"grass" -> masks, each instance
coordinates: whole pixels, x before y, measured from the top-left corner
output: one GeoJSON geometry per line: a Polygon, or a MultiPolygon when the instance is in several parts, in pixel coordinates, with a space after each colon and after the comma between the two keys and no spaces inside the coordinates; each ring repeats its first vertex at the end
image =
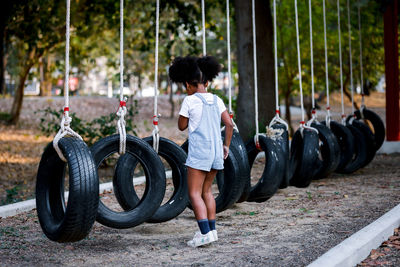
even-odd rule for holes
{"type": "Polygon", "coordinates": [[[11,115],[9,113],[5,112],[0,112],[0,121],[4,121],[7,122],[11,119],[11,115]]]}

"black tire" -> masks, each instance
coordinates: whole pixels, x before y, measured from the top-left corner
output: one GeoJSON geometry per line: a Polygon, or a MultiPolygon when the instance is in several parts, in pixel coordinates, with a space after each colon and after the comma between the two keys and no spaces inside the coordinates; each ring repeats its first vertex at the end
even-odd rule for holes
{"type": "MultiPolygon", "coordinates": [[[[144,141],[134,136],[127,135],[126,140],[126,152],[136,158],[141,164],[145,173],[146,179],[146,188],[141,200],[135,208],[129,211],[117,212],[110,209],[100,200],[96,221],[106,226],[121,229],[133,227],[138,225],[150,219],[159,207],[164,197],[166,185],[166,179],[163,165],[161,159],[150,145],[144,141]]],[[[119,135],[112,135],[96,142],[91,148],[94,160],[97,168],[109,156],[119,151],[119,135]]]]}
{"type": "Polygon", "coordinates": [[[367,142],[364,134],[358,129],[352,125],[345,126],[349,129],[354,137],[354,153],[351,161],[342,169],[336,172],[347,174],[352,173],[361,168],[366,160],[367,158],[367,142]]]}
{"type": "Polygon", "coordinates": [[[285,164],[285,175],[279,188],[283,189],[288,187],[290,183],[290,180],[293,174],[293,171],[291,167],[290,169],[290,158],[289,139],[289,135],[288,130],[287,130],[285,125],[281,124],[276,124],[272,125],[272,128],[277,129],[282,129],[283,131],[281,137],[276,140],[280,146],[283,152],[285,164]]]}
{"type": "MultiPolygon", "coordinates": [[[[172,172],[172,182],[174,187],[174,191],[170,199],[165,204],[160,206],[150,219],[146,222],[153,223],[158,223],[170,220],[182,213],[189,203],[187,181],[187,169],[185,165],[187,156],[183,149],[175,143],[165,138],[160,137],[158,154],[170,165],[172,172]]],[[[113,180],[113,184],[115,195],[121,207],[125,210],[131,210],[135,208],[140,201],[140,200],[135,191],[132,178],[134,173],[135,168],[138,162],[136,158],[127,153],[120,157],[117,163],[113,180]]],[[[151,146],[153,145],[153,137],[147,137],[142,139],[151,146]]]]}
{"type": "Polygon", "coordinates": [[[69,175],[69,194],[67,206],[65,206],[64,191],[64,180],[66,163],[61,160],[51,143],[46,147],[40,162],[37,176],[36,187],[36,204],[39,221],[42,229],[45,234],[50,240],[58,242],[75,242],[81,240],[87,236],[95,221],[97,212],[99,197],[99,181],[96,169],[91,152],[85,143],[80,139],[68,137],[64,137],[59,142],[59,146],[67,160],[69,175]]]}
{"type": "MultiPolygon", "coordinates": [[[[234,129],[231,141],[230,149],[232,149],[232,152],[235,156],[238,162],[240,175],[241,186],[242,190],[240,198],[236,201],[239,203],[246,201],[249,197],[251,185],[250,176],[250,167],[247,154],[246,147],[238,131],[234,129]]],[[[224,136],[224,130],[221,135],[224,136]]]]}
{"type": "Polygon", "coordinates": [[[314,175],[314,179],[321,179],[327,177],[330,173],[334,172],[339,164],[340,160],[340,148],[336,137],[328,127],[320,123],[313,122],[310,126],[317,129],[320,142],[320,156],[317,161],[320,161],[320,167],[316,169],[314,175]]]}
{"type": "Polygon", "coordinates": [[[378,150],[382,145],[385,139],[385,134],[386,136],[384,123],[378,114],[377,114],[371,110],[365,108],[363,111],[363,116],[361,116],[361,113],[358,109],[355,113],[356,116],[358,120],[367,121],[371,122],[369,123],[365,123],[369,126],[373,126],[372,127],[371,131],[373,132],[375,139],[375,150],[378,150]]]}
{"type": "Polygon", "coordinates": [[[302,188],[309,186],[313,178],[314,172],[318,164],[319,146],[319,140],[318,135],[315,131],[305,128],[303,131],[303,137],[301,134],[300,129],[296,131],[293,137],[291,147],[291,165],[297,166],[290,181],[291,185],[302,188]]]}
{"type": "MultiPolygon", "coordinates": [[[[227,158],[224,162],[224,170],[218,171],[216,178],[217,183],[219,191],[219,195],[215,198],[216,204],[216,213],[221,212],[229,208],[238,201],[242,194],[243,190],[243,186],[244,182],[240,174],[239,165],[238,161],[234,155],[238,153],[233,151],[236,149],[234,144],[231,144],[229,154],[227,158]]],[[[188,139],[181,147],[186,153],[188,150],[188,139]]],[[[191,209],[190,200],[188,207],[191,209]]]]}
{"type": "MultiPolygon", "coordinates": [[[[285,160],[285,156],[280,144],[271,138],[262,136],[259,136],[259,141],[261,148],[265,153],[265,164],[263,173],[259,179],[257,184],[251,187],[250,194],[247,200],[249,202],[262,202],[267,200],[273,196],[277,191],[282,183],[283,178],[284,179],[286,171],[285,167],[286,163],[285,160]]],[[[248,152],[249,165],[252,167],[257,156],[261,152],[256,147],[253,140],[251,140],[246,144],[247,154],[248,152]]]]}
{"type": "MultiPolygon", "coordinates": [[[[330,129],[334,135],[335,135],[339,145],[340,149],[340,158],[339,163],[335,171],[340,173],[345,169],[346,165],[350,163],[352,161],[355,149],[355,142],[354,137],[351,131],[345,126],[335,121],[331,121],[330,124],[330,129]]],[[[326,125],[326,122],[322,122],[322,124],[326,125]]]]}
{"type": "Polygon", "coordinates": [[[375,156],[376,152],[376,144],[374,135],[370,129],[367,125],[358,120],[353,120],[352,125],[362,132],[366,140],[366,157],[365,161],[362,165],[361,167],[364,167],[372,161],[375,156]]]}

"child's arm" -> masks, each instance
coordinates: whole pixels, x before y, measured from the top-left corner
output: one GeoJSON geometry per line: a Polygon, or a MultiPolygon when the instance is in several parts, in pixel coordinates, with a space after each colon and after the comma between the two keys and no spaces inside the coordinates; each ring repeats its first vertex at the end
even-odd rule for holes
{"type": "Polygon", "coordinates": [[[228,156],[229,152],[229,147],[230,145],[233,132],[233,123],[231,119],[227,110],[226,110],[221,114],[221,118],[225,126],[225,130],[224,147],[224,158],[225,160],[228,156]]]}
{"type": "Polygon", "coordinates": [[[178,126],[179,130],[183,131],[188,127],[188,123],[189,119],[188,118],[181,115],[180,114],[178,121],[178,126]]]}

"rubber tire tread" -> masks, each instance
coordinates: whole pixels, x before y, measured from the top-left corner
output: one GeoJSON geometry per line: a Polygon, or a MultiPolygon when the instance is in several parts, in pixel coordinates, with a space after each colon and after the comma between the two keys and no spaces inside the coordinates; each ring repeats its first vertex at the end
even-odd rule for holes
{"type": "Polygon", "coordinates": [[[282,189],[286,188],[289,186],[290,182],[289,182],[293,174],[293,171],[291,167],[290,169],[290,159],[289,138],[289,133],[285,125],[281,124],[276,124],[272,125],[272,128],[277,129],[282,129],[283,131],[281,137],[276,140],[280,145],[282,150],[283,150],[285,165],[285,175],[279,188],[282,189]]]}
{"type": "MultiPolygon", "coordinates": [[[[134,209],[128,211],[118,212],[109,209],[100,199],[96,220],[100,223],[106,226],[119,229],[124,229],[136,226],[150,219],[159,207],[164,197],[166,186],[166,180],[164,166],[160,158],[151,146],[141,139],[127,134],[126,141],[126,153],[129,153],[139,160],[145,173],[146,179],[146,186],[145,191],[139,203],[134,209]]],[[[101,139],[94,144],[91,149],[97,169],[103,161],[112,154],[119,152],[119,144],[120,138],[118,134],[101,139]]]]}
{"type": "MultiPolygon", "coordinates": [[[[340,173],[345,169],[346,165],[350,163],[352,160],[353,156],[355,152],[355,142],[354,137],[351,131],[345,126],[335,121],[331,121],[330,125],[330,129],[334,135],[335,135],[339,145],[340,151],[340,158],[339,163],[335,171],[336,172],[340,173]]],[[[326,126],[326,122],[325,121],[321,123],[326,126]]]]}
{"type": "MultiPolygon", "coordinates": [[[[238,131],[234,128],[231,141],[230,148],[235,156],[238,162],[239,169],[242,192],[240,197],[237,201],[238,204],[247,200],[249,196],[251,187],[250,174],[250,167],[247,153],[245,144],[238,131]]],[[[222,136],[224,136],[224,131],[221,132],[222,136]]]]}
{"type": "MultiPolygon", "coordinates": [[[[250,194],[247,200],[249,202],[263,202],[267,200],[273,196],[277,191],[282,183],[283,178],[284,179],[286,171],[285,167],[286,165],[285,156],[280,144],[271,138],[263,136],[259,136],[259,141],[261,149],[265,152],[265,163],[263,172],[261,176],[258,180],[257,184],[251,187],[250,194]]],[[[257,156],[261,152],[256,147],[253,140],[251,140],[246,144],[247,154],[248,152],[249,165],[252,167],[257,156]]]]}
{"type": "MultiPolygon", "coordinates": [[[[373,128],[373,132],[375,139],[375,150],[379,150],[383,143],[386,135],[384,122],[382,120],[379,115],[372,111],[372,110],[365,108],[363,111],[363,118],[362,120],[361,114],[359,110],[355,111],[355,116],[356,114],[357,119],[363,121],[363,120],[367,120],[372,124],[373,128]]],[[[368,126],[370,126],[369,123],[368,126]]]]}
{"type": "Polygon", "coordinates": [[[373,133],[369,127],[361,121],[359,120],[353,120],[352,125],[362,132],[364,134],[366,141],[366,159],[364,162],[361,167],[365,167],[367,165],[372,161],[375,156],[376,152],[376,148],[377,146],[375,141],[375,137],[373,133]]]}
{"type": "Polygon", "coordinates": [[[292,139],[291,150],[291,162],[296,162],[296,164],[291,163],[291,165],[296,165],[296,168],[290,181],[290,185],[302,188],[308,187],[312,180],[317,164],[319,164],[318,160],[319,148],[319,140],[318,135],[315,131],[305,128],[303,131],[303,136],[301,135],[300,128],[296,131],[292,139]]]}
{"type": "Polygon", "coordinates": [[[313,179],[321,179],[326,177],[337,169],[340,161],[340,148],[336,137],[328,127],[323,124],[314,122],[310,126],[318,130],[318,134],[320,141],[322,144],[320,147],[320,155],[322,160],[318,159],[320,162],[320,167],[315,170],[314,177],[313,179]]]}
{"type": "MultiPolygon", "coordinates": [[[[172,141],[162,137],[160,137],[158,154],[162,158],[170,165],[172,172],[172,182],[174,187],[174,191],[170,199],[165,204],[161,205],[153,215],[147,222],[154,223],[166,222],[174,218],[183,212],[189,203],[187,179],[187,169],[185,165],[187,155],[182,148],[172,141]]],[[[113,186],[116,198],[121,207],[125,210],[131,210],[135,208],[140,201],[139,197],[136,194],[132,178],[134,173],[135,168],[138,163],[137,159],[128,153],[126,153],[119,158],[115,169],[113,182],[113,186]]],[[[142,139],[151,146],[153,145],[153,136],[142,139]]]]}
{"type": "Polygon", "coordinates": [[[67,163],[62,161],[53,147],[52,143],[48,144],[43,153],[39,166],[36,183],[36,205],[39,222],[44,233],[50,240],[58,242],[75,242],[84,239],[89,233],[95,221],[97,212],[99,197],[99,181],[97,172],[91,152],[85,143],[78,138],[64,137],[59,142],[59,146],[63,154],[67,160],[67,163]],[[69,196],[67,205],[65,208],[64,191],[64,180],[66,165],[68,163],[69,179],[69,196]]]}
{"type": "Polygon", "coordinates": [[[344,168],[336,172],[347,174],[352,173],[356,171],[362,167],[367,158],[367,142],[365,136],[360,130],[355,127],[351,125],[350,125],[345,126],[349,129],[354,137],[354,148],[355,148],[353,157],[352,159],[344,168]]]}

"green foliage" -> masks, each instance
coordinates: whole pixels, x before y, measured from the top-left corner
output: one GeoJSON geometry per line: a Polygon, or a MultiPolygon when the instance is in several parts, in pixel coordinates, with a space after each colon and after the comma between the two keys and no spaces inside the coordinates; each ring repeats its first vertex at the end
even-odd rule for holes
{"type": "Polygon", "coordinates": [[[6,122],[10,120],[11,119],[11,115],[8,113],[4,112],[0,112],[0,121],[4,121],[6,122]]]}
{"type": "MultiPolygon", "coordinates": [[[[216,95],[222,99],[228,110],[229,101],[229,99],[228,97],[224,92],[223,90],[219,90],[214,88],[210,88],[207,90],[211,93],[216,95]]],[[[236,106],[237,102],[236,99],[232,94],[232,109],[235,115],[236,106]]]]}
{"type": "MultiPolygon", "coordinates": [[[[112,113],[96,118],[91,121],[86,121],[80,118],[74,113],[69,114],[72,119],[70,127],[82,137],[89,146],[96,142],[101,138],[117,133],[117,122],[118,118],[116,114],[112,113]]],[[[59,130],[61,118],[62,118],[63,110],[56,110],[49,107],[34,113],[40,113],[41,117],[39,127],[42,132],[47,136],[53,135],[59,130]]],[[[127,103],[127,113],[125,117],[126,125],[126,132],[136,136],[137,134],[135,130],[136,126],[133,122],[135,117],[138,113],[137,100],[130,99],[127,103]]]]}
{"type": "Polygon", "coordinates": [[[20,186],[17,185],[10,189],[6,189],[6,199],[1,201],[1,204],[4,205],[5,205],[18,202],[22,200],[21,198],[18,198],[18,191],[20,190],[20,186]]]}

